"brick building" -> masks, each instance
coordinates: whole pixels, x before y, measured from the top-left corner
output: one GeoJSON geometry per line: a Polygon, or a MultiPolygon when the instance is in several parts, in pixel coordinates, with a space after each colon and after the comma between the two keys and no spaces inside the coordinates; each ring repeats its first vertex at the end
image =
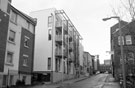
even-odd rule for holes
{"type": "MultiPolygon", "coordinates": [[[[122,37],[122,41],[123,47],[124,57],[125,65],[126,75],[132,74],[135,75],[135,29],[134,31],[135,27],[135,21],[128,23],[123,21],[119,22],[121,23],[122,37]]],[[[121,73],[122,71],[122,60],[120,56],[121,55],[120,48],[120,38],[118,26],[118,23],[116,24],[115,25],[111,27],[111,50],[114,51],[114,54],[111,56],[113,68],[113,74],[117,80],[119,78],[119,74],[123,74],[121,73]]]]}

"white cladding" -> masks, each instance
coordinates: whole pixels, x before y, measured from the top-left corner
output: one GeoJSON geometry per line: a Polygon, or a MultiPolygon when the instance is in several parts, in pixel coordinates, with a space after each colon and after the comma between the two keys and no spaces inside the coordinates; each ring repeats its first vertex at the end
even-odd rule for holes
{"type": "MultiPolygon", "coordinates": [[[[53,71],[55,68],[55,59],[51,57],[54,57],[54,52],[55,54],[54,50],[56,49],[54,49],[55,45],[54,47],[55,43],[54,45],[55,41],[54,43],[55,39],[54,41],[55,37],[55,33],[53,33],[54,30],[55,32],[55,29],[53,27],[56,25],[52,25],[54,26],[52,27],[48,27],[48,17],[52,15],[53,13],[54,19],[55,17],[55,13],[54,15],[55,9],[45,9],[47,10],[43,10],[32,12],[30,14],[33,18],[37,18],[37,24],[35,32],[35,45],[34,60],[34,71],[49,71],[48,68],[48,57],[52,58],[51,59],[51,68],[52,68],[52,63],[53,63],[53,71]],[[53,29],[52,32],[52,34],[53,38],[50,40],[48,40],[48,31],[49,29],[53,29]],[[53,40],[53,44],[52,43],[53,40]],[[53,47],[51,46],[53,45],[53,47]],[[53,50],[51,49],[53,48],[53,50]],[[53,51],[53,55],[52,54],[53,51]],[[53,62],[52,61],[53,59],[53,62]]],[[[55,24],[55,19],[54,20],[54,24],[55,24]]],[[[52,69],[49,69],[51,70],[52,70],[52,69]]]]}

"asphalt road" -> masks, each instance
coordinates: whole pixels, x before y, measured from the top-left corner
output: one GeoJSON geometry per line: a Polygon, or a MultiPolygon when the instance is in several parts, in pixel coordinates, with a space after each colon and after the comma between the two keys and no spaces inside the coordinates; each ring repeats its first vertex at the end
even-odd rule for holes
{"type": "Polygon", "coordinates": [[[61,88],[102,88],[103,85],[105,81],[107,76],[109,75],[107,74],[100,74],[93,76],[87,79],[83,80],[79,82],[74,83],[69,85],[65,85],[64,87],[61,88]]]}

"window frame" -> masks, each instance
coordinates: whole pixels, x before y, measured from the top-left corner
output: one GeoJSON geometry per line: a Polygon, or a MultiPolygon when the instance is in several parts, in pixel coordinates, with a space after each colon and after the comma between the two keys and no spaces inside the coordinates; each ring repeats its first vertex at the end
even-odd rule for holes
{"type": "Polygon", "coordinates": [[[11,11],[10,21],[16,24],[17,24],[17,13],[13,11],[11,11]]]}
{"type": "MultiPolygon", "coordinates": [[[[124,36],[121,36],[122,38],[122,45],[126,44],[124,42],[124,36]]],[[[119,46],[121,42],[120,41],[120,37],[119,35],[118,38],[118,44],[119,46]]]]}
{"type": "Polygon", "coordinates": [[[6,59],[6,63],[9,64],[13,65],[13,58],[14,58],[14,53],[10,51],[7,51],[7,57],[6,57],[7,59],[6,59]],[[10,53],[11,57],[10,60],[9,59],[8,56],[10,53]],[[10,61],[11,60],[11,61],[10,61]]]}
{"type": "Polygon", "coordinates": [[[12,30],[11,31],[10,29],[9,34],[8,40],[13,43],[15,43],[16,32],[12,30]],[[14,35],[13,37],[14,37],[12,42],[11,32],[15,34],[14,35]]]}
{"type": "Polygon", "coordinates": [[[27,67],[28,65],[28,60],[29,56],[24,54],[23,55],[23,61],[22,65],[27,67]],[[25,59],[26,61],[24,64],[25,59]]]}
{"type": "Polygon", "coordinates": [[[48,40],[52,40],[52,29],[49,29],[48,32],[48,40]]]}
{"type": "Polygon", "coordinates": [[[51,70],[51,57],[48,57],[48,70],[51,70]]]}
{"type": "Polygon", "coordinates": [[[52,27],[53,20],[52,16],[48,16],[48,27],[52,27]]]}
{"type": "Polygon", "coordinates": [[[125,38],[126,45],[132,45],[132,36],[130,35],[126,35],[125,38]],[[129,38],[129,39],[128,40],[128,38],[129,38]]]}

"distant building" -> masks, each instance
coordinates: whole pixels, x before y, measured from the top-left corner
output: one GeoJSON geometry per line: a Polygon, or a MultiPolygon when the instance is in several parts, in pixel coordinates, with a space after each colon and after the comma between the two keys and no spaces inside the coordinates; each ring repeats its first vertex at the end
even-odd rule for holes
{"type": "Polygon", "coordinates": [[[111,65],[111,60],[104,60],[104,64],[107,65],[111,65]]]}
{"type": "Polygon", "coordinates": [[[83,71],[86,76],[89,76],[93,74],[93,65],[92,61],[93,61],[92,55],[89,54],[91,53],[84,51],[84,55],[83,64],[83,71]]]}
{"type": "Polygon", "coordinates": [[[94,69],[95,73],[97,71],[99,71],[100,66],[99,55],[95,55],[94,65],[94,69]]]}

